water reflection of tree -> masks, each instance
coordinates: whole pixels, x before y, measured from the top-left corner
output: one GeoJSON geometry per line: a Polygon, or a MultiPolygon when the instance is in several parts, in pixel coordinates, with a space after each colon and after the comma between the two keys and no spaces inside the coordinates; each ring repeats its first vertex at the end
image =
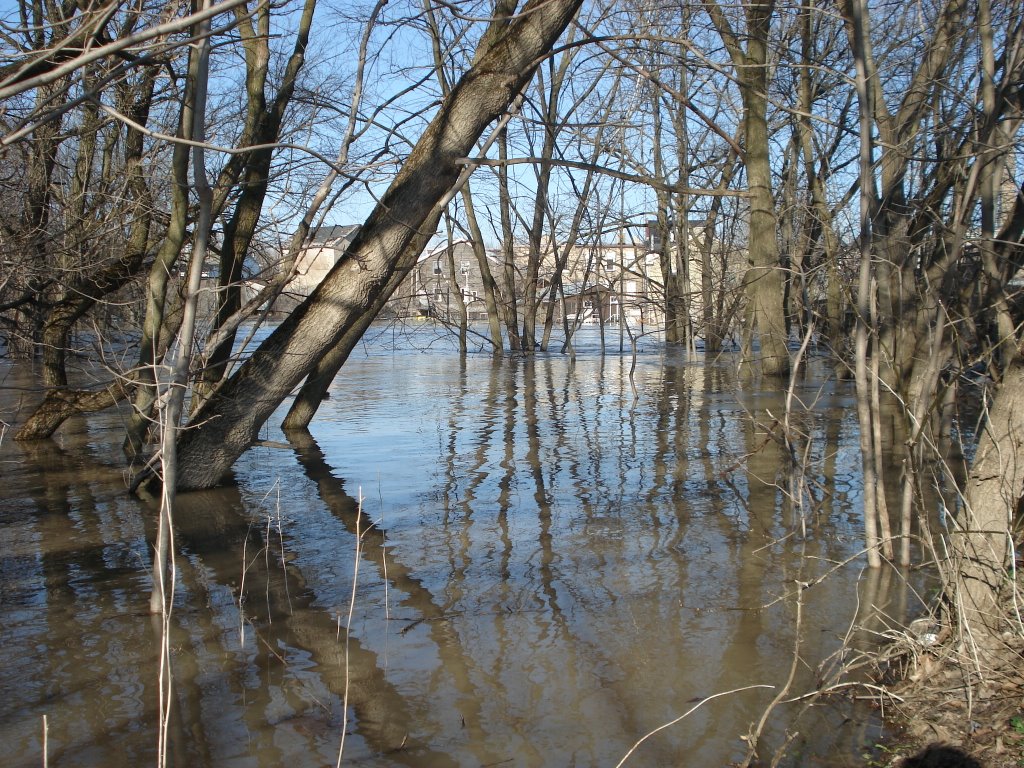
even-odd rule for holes
{"type": "MultiPolygon", "coordinates": [[[[253,557],[252,553],[284,546],[285,540],[270,528],[256,524],[242,512],[245,508],[235,486],[219,490],[185,495],[176,516],[184,560],[194,559],[196,582],[228,586],[235,604],[242,604],[246,631],[256,635],[244,652],[252,656],[226,682],[235,699],[246,701],[244,714],[254,751],[270,756],[280,750],[273,726],[286,725],[289,718],[299,718],[298,729],[311,732],[323,754],[337,748],[337,708],[348,684],[348,699],[359,725],[359,734],[374,752],[385,753],[396,763],[418,765],[429,759],[444,764],[444,759],[415,736],[415,717],[406,700],[387,679],[379,655],[352,636],[346,638],[337,618],[318,604],[318,596],[308,587],[301,571],[280,549],[271,556],[253,557]],[[332,703],[316,702],[316,694],[307,690],[310,668],[315,679],[333,698],[332,703]],[[243,573],[239,555],[247,551],[250,560],[243,573]],[[307,668],[303,661],[307,656],[316,666],[307,668]],[[284,716],[279,695],[285,698],[284,716]],[[252,674],[262,679],[254,686],[252,674]]],[[[187,694],[203,699],[201,680],[187,694]]],[[[210,627],[219,644],[223,642],[222,632],[210,627]]],[[[200,646],[192,650],[199,659],[207,655],[200,646]]],[[[357,512],[351,512],[347,518],[354,523],[357,512]]],[[[359,505],[350,499],[353,511],[359,505]]]]}
{"type": "MultiPolygon", "coordinates": [[[[318,445],[309,433],[294,433],[289,436],[298,459],[307,476],[316,483],[319,495],[332,515],[341,522],[350,534],[362,536],[362,558],[375,569],[377,580],[389,582],[392,592],[400,594],[398,605],[412,609],[416,617],[401,630],[403,634],[417,626],[423,625],[441,658],[446,673],[459,695],[445,702],[456,708],[469,737],[468,742],[482,764],[495,758],[486,751],[486,735],[482,730],[479,702],[482,698],[472,683],[476,668],[471,655],[466,652],[459,637],[450,620],[456,615],[457,605],[450,594],[444,597],[433,594],[395,552],[387,547],[386,532],[364,512],[359,502],[345,491],[343,481],[337,478],[318,445]]],[[[458,579],[455,563],[452,559],[450,581],[458,579]]]]}
{"type": "Polygon", "coordinates": [[[155,681],[150,673],[155,656],[145,651],[153,645],[145,623],[137,621],[137,598],[145,579],[138,569],[140,555],[145,552],[145,532],[131,500],[112,498],[108,488],[120,473],[100,465],[84,431],[68,436],[66,450],[53,442],[18,446],[17,468],[6,473],[7,493],[2,564],[4,621],[0,623],[0,644],[4,649],[4,681],[13,682],[2,708],[3,735],[8,756],[42,753],[38,725],[43,714],[49,716],[49,759],[57,763],[86,753],[111,762],[127,757],[142,764],[152,757],[150,740],[138,738],[137,721],[155,715],[155,681]],[[140,663],[125,665],[125,647],[138,656],[140,663]],[[32,720],[25,733],[19,722],[32,720]],[[17,534],[8,526],[16,523],[17,534]]]}
{"type": "MultiPolygon", "coordinates": [[[[501,531],[501,579],[476,610],[494,613],[495,672],[489,680],[500,694],[515,697],[515,689],[502,684],[502,667],[522,664],[519,649],[529,638],[509,635],[516,611],[531,610],[529,601],[512,602],[511,585],[520,581],[537,605],[529,629],[545,647],[528,666],[545,668],[541,678],[558,682],[558,693],[537,685],[537,696],[563,696],[563,687],[576,691],[581,700],[600,701],[601,712],[619,723],[605,733],[641,734],[657,714],[634,700],[658,657],[674,644],[677,631],[682,648],[659,660],[698,658],[714,673],[700,676],[703,694],[731,673],[745,676],[752,630],[736,629],[736,663],[734,667],[696,633],[687,637],[710,606],[698,597],[709,574],[700,560],[665,554],[677,552],[697,505],[703,524],[718,527],[720,541],[736,541],[738,517],[725,514],[725,494],[715,481],[725,457],[709,458],[707,430],[719,405],[690,410],[696,382],[679,368],[666,373],[652,414],[645,405],[632,405],[624,372],[593,360],[563,374],[563,362],[540,358],[534,361],[492,364],[481,414],[476,420],[450,419],[444,458],[444,494],[462,493],[454,502],[463,514],[445,517],[451,527],[444,535],[462,541],[469,517],[478,525],[491,513],[489,493],[495,493],[495,532],[501,531]],[[610,634],[632,614],[639,645],[629,647],[631,632],[617,640],[593,635],[592,621],[605,621],[610,634]],[[648,597],[644,584],[656,574],[661,585],[648,597]],[[632,603],[639,591],[644,601],[643,614],[634,613],[632,603]],[[587,550],[576,549],[580,536],[588,538],[587,550]],[[653,446],[640,438],[655,434],[653,446]],[[703,485],[702,498],[691,497],[703,485]]],[[[681,705],[698,692],[691,689],[674,692],[676,672],[658,679],[657,708],[672,700],[681,705]]],[[[718,737],[699,727],[691,734],[699,750],[718,737]]],[[[744,730],[750,720],[722,714],[726,726],[744,730]]],[[[677,742],[671,739],[644,748],[672,750],[677,742]]],[[[464,562],[452,571],[461,579],[471,578],[464,562]]],[[[453,404],[452,413],[473,414],[474,408],[453,404]]],[[[707,533],[700,532],[694,554],[707,544],[707,533]]],[[[746,600],[758,608],[764,603],[758,592],[746,600]]],[[[471,583],[457,589],[469,599],[471,583]]],[[[458,397],[475,397],[460,385],[458,397]]]]}
{"type": "MultiPolygon", "coordinates": [[[[387,751],[406,729],[411,740],[395,760],[496,762],[515,754],[525,764],[542,765],[573,750],[580,764],[628,747],[637,737],[690,707],[689,700],[740,684],[780,681],[793,630],[785,606],[762,609],[800,575],[788,546],[801,515],[784,504],[786,448],[767,431],[779,411],[776,399],[751,401],[760,430],[735,405],[729,368],[687,365],[682,359],[637,370],[640,399],[634,401],[622,366],[583,357],[574,363],[538,355],[533,361],[468,359],[439,379],[444,415],[437,426],[437,468],[418,513],[437,513],[437,524],[415,522],[415,547],[396,549],[350,493],[309,435],[294,438],[295,456],[330,514],[315,503],[281,533],[262,524],[249,529],[260,505],[239,500],[237,491],[195,497],[180,567],[188,605],[213,607],[183,610],[175,670],[181,708],[174,716],[199,734],[190,749],[222,750],[247,729],[261,747],[274,728],[323,752],[335,741],[341,646],[330,592],[313,585],[325,568],[345,575],[357,535],[362,537],[360,607],[366,613],[352,639],[357,732],[371,751],[387,751]],[[249,618],[246,647],[230,650],[243,542],[249,555],[269,547],[247,570],[243,604],[249,618]],[[364,598],[388,580],[392,629],[382,646],[369,628],[384,623],[381,604],[364,598]],[[426,733],[449,740],[434,753],[424,742],[426,733]],[[335,703],[331,713],[317,709],[308,696],[335,703]],[[304,553],[322,540],[332,554],[304,553]],[[232,705],[217,719],[208,713],[227,700],[232,705]],[[384,713],[365,697],[384,701],[384,713]]],[[[642,748],[645,762],[672,762],[683,743],[691,756],[721,764],[723,733],[741,734],[759,714],[765,698],[717,700],[642,748]]],[[[793,416],[799,434],[816,446],[806,470],[816,476],[844,466],[837,448],[855,425],[810,414],[793,416]]],[[[825,535],[856,534],[854,521],[832,517],[827,505],[846,509],[841,493],[816,499],[820,532],[809,526],[806,554],[823,558],[836,551],[825,535]]],[[[846,624],[826,609],[803,646],[809,660],[830,654],[846,624]]],[[[840,604],[850,582],[840,577],[818,585],[807,599],[840,604]]],[[[75,494],[53,483],[37,491],[56,505],[75,494]]],[[[266,744],[266,755],[287,760],[287,743],[266,744]]],[[[391,512],[399,538],[410,524],[391,512]]]]}

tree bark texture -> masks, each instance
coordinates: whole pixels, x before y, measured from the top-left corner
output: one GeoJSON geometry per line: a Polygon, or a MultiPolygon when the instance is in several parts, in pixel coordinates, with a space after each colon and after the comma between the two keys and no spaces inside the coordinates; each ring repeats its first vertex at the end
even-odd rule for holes
{"type": "Polygon", "coordinates": [[[743,287],[748,301],[749,333],[756,333],[760,343],[760,357],[763,374],[782,375],[788,372],[790,363],[786,339],[783,299],[784,291],[773,194],[767,111],[767,91],[769,79],[768,44],[774,2],[755,2],[746,6],[746,49],[740,45],[740,38],[717,3],[709,3],[708,11],[732,59],[743,104],[744,163],[750,197],[750,212],[748,252],[749,268],[743,279],[743,287]]]}
{"type": "Polygon", "coordinates": [[[313,293],[254,353],[193,416],[195,427],[184,434],[179,447],[179,490],[212,487],[221,481],[241,454],[257,437],[260,428],[292,390],[372,307],[395,288],[394,277],[406,274],[417,258],[407,246],[422,233],[423,224],[457,181],[465,159],[487,126],[506,110],[578,10],[582,0],[532,0],[466,72],[444,102],[395,179],[343,257],[313,293]]]}
{"type": "Polygon", "coordinates": [[[983,648],[997,638],[1004,624],[1004,612],[1000,606],[1000,593],[1005,582],[1011,549],[1010,532],[1013,518],[1024,490],[1024,423],[1019,416],[1024,410],[1024,366],[1018,356],[1006,374],[989,412],[987,422],[980,436],[968,479],[965,504],[952,537],[955,587],[954,597],[958,606],[960,623],[983,648]]]}

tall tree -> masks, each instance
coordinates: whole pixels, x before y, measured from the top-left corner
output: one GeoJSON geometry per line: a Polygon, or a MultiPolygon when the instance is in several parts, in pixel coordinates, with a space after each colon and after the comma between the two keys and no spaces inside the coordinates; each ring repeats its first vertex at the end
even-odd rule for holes
{"type": "MultiPolygon", "coordinates": [[[[245,56],[246,120],[240,144],[242,148],[253,146],[259,147],[234,156],[222,176],[239,175],[239,192],[231,213],[224,223],[219,272],[220,301],[212,333],[224,326],[241,307],[243,269],[260,220],[270,180],[274,144],[279,141],[285,117],[303,67],[317,0],[304,0],[292,48],[276,93],[270,98],[267,93],[271,64],[271,4],[260,3],[251,11],[246,7],[236,7],[235,14],[245,56]]],[[[230,332],[222,335],[208,355],[202,376],[203,383],[193,400],[193,407],[200,405],[203,397],[225,376],[236,336],[230,332]]],[[[222,178],[217,187],[222,190],[232,189],[222,178]]]]}
{"type": "Polygon", "coordinates": [[[768,119],[769,41],[775,1],[744,3],[745,33],[742,38],[717,0],[712,0],[705,6],[731,58],[743,106],[743,161],[746,172],[750,206],[748,251],[749,267],[743,280],[748,303],[746,331],[759,339],[762,371],[770,375],[780,375],[789,371],[789,355],[787,346],[783,300],[783,279],[777,235],[777,221],[773,191],[768,119]],[[741,44],[745,37],[746,47],[741,44]]]}
{"type": "Polygon", "coordinates": [[[334,349],[352,328],[364,320],[377,303],[395,290],[394,278],[408,274],[419,254],[408,247],[424,234],[424,223],[436,224],[439,204],[445,204],[465,167],[464,161],[487,126],[507,110],[576,13],[583,0],[530,0],[515,18],[494,20],[485,35],[487,46],[452,89],[392,183],[359,232],[348,251],[309,298],[283,322],[193,416],[194,427],[183,434],[179,450],[179,488],[209,487],[222,481],[237,457],[256,440],[260,428],[299,382],[315,368],[323,355],[334,349]]]}

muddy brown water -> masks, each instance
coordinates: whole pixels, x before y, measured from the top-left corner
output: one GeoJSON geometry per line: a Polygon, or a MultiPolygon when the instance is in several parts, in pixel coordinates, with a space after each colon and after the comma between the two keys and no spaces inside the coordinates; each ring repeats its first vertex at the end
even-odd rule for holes
{"type": "MultiPolygon", "coordinates": [[[[830,576],[801,594],[799,658],[789,698],[813,690],[848,632],[857,640],[872,604],[894,621],[916,610],[906,592],[862,579],[859,459],[853,394],[817,363],[798,384],[789,422],[808,483],[794,486],[784,450],[766,428],[786,415],[784,397],[738,380],[731,361],[691,360],[646,343],[630,376],[631,359],[583,350],[574,363],[560,354],[494,361],[486,354],[461,359],[443,343],[398,343],[386,332],[368,339],[343,369],[306,440],[251,449],[237,464],[233,484],[177,500],[177,579],[171,638],[173,671],[168,762],[177,766],[322,766],[342,764],[380,766],[615,766],[643,735],[694,711],[643,741],[626,766],[724,766],[745,757],[745,736],[789,676],[796,646],[796,584],[830,576]]],[[[137,766],[157,763],[158,625],[147,614],[154,509],[126,493],[119,457],[121,414],[109,412],[69,422],[53,441],[23,446],[5,434],[0,445],[0,762],[8,766],[40,766],[53,766],[137,766]]],[[[765,762],[790,737],[785,765],[852,765],[880,733],[875,716],[844,699],[806,709],[805,702],[780,704],[768,719],[760,753],[765,762]]],[[[2,420],[12,425],[36,399],[31,372],[8,365],[0,369],[2,420]]],[[[284,442],[276,428],[263,437],[284,442]]]]}

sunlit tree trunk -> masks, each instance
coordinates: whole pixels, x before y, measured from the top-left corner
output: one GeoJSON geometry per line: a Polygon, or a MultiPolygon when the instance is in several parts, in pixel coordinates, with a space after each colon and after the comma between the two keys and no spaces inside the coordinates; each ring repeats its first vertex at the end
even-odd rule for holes
{"type": "Polygon", "coordinates": [[[983,264],[986,304],[994,317],[995,337],[993,342],[996,370],[1001,371],[1009,367],[1018,356],[1017,335],[1005,289],[1006,278],[997,258],[996,239],[996,209],[1001,178],[999,160],[1003,159],[1008,142],[997,126],[998,112],[996,100],[996,68],[990,0],[978,0],[979,32],[982,54],[982,103],[986,122],[993,125],[991,133],[995,140],[988,143],[992,149],[983,152],[976,162],[985,163],[980,173],[981,236],[979,245],[983,264]]]}
{"type": "MultiPolygon", "coordinates": [[[[207,177],[205,149],[205,125],[210,63],[210,20],[198,24],[195,31],[198,43],[189,60],[189,78],[193,81],[192,134],[198,143],[192,149],[193,183],[199,202],[196,236],[189,262],[182,321],[178,338],[170,357],[167,380],[157,383],[164,391],[157,411],[160,435],[161,498],[153,566],[153,589],[150,601],[150,612],[167,617],[173,597],[174,578],[173,515],[178,484],[177,446],[194,347],[194,334],[197,322],[198,300],[203,265],[209,244],[212,220],[213,193],[207,177]]],[[[212,0],[204,0],[205,6],[212,0]]]]}
{"type": "MultiPolygon", "coordinates": [[[[286,432],[303,431],[307,429],[321,403],[328,393],[329,388],[351,353],[389,298],[403,281],[408,271],[399,271],[391,276],[383,288],[345,330],[336,343],[317,360],[295,397],[282,423],[282,427],[286,432]]],[[[430,238],[436,230],[443,212],[439,210],[432,213],[424,223],[419,233],[411,239],[401,257],[400,261],[411,269],[430,238]]]]}
{"type": "Polygon", "coordinates": [[[179,447],[179,483],[182,488],[208,487],[220,483],[240,454],[256,440],[260,428],[291,391],[351,329],[364,320],[377,303],[395,291],[394,280],[404,277],[414,265],[416,256],[408,247],[417,237],[428,236],[422,229],[458,182],[467,158],[486,128],[507,109],[530,77],[537,62],[552,46],[578,10],[580,0],[533,0],[507,25],[452,90],[344,256],[313,293],[255,351],[193,417],[195,427],[185,432],[179,447]]]}
{"type": "Polygon", "coordinates": [[[507,130],[503,129],[497,139],[500,164],[497,171],[499,202],[499,213],[501,225],[501,251],[502,255],[504,291],[503,317],[510,351],[520,351],[522,347],[518,323],[519,308],[518,293],[521,282],[515,262],[515,250],[511,192],[509,185],[508,166],[504,163],[508,158],[508,139],[507,130]]]}
{"type": "Polygon", "coordinates": [[[500,290],[491,270],[480,226],[476,214],[469,182],[463,188],[461,195],[466,216],[466,221],[478,267],[480,271],[483,290],[483,297],[488,320],[490,339],[494,353],[499,354],[503,351],[500,310],[502,299],[500,290]]]}
{"type": "Polygon", "coordinates": [[[880,319],[881,373],[885,386],[899,393],[905,392],[914,364],[919,331],[926,330],[936,307],[935,284],[922,286],[916,276],[925,244],[918,241],[930,232],[920,224],[933,213],[925,207],[937,204],[949,194],[954,176],[945,176],[960,163],[954,158],[938,156],[933,171],[938,182],[928,198],[908,200],[907,189],[908,177],[925,120],[934,106],[935,90],[940,88],[941,73],[949,66],[963,29],[964,0],[947,0],[939,10],[933,31],[922,52],[919,65],[908,81],[894,113],[889,108],[890,100],[882,89],[883,83],[876,68],[871,40],[866,34],[863,44],[867,83],[871,93],[870,107],[879,145],[880,190],[877,211],[873,212],[873,240],[877,257],[876,268],[880,319]]]}
{"type": "MultiPolygon", "coordinates": [[[[148,434],[153,423],[153,409],[157,396],[157,367],[161,365],[169,340],[176,332],[180,318],[168,305],[168,290],[171,276],[180,257],[186,240],[189,208],[189,183],[188,179],[189,147],[184,143],[176,143],[172,152],[170,193],[171,209],[163,240],[148,274],[145,286],[145,309],[139,345],[139,355],[132,401],[133,409],[128,421],[123,448],[127,456],[133,460],[142,456],[148,434]]],[[[193,77],[186,80],[179,116],[178,137],[191,140],[193,127],[193,77]]]]}
{"type": "Polygon", "coordinates": [[[952,535],[951,594],[961,627],[974,644],[987,651],[999,644],[1000,633],[1006,626],[1007,609],[999,602],[1003,591],[1010,584],[1007,570],[1011,562],[1013,544],[1010,533],[1024,489],[1024,427],[1019,414],[1024,413],[1024,364],[1017,358],[1006,373],[1001,386],[986,416],[968,478],[963,512],[952,535]]]}
{"type": "MultiPolygon", "coordinates": [[[[874,435],[879,417],[873,392],[877,382],[872,380],[869,364],[869,343],[876,286],[873,273],[872,244],[872,211],[875,204],[875,186],[873,172],[873,142],[871,128],[866,35],[868,27],[864,0],[848,0],[846,9],[851,29],[851,43],[856,69],[856,85],[860,110],[859,134],[860,142],[860,260],[857,290],[857,323],[855,339],[855,366],[856,396],[863,477],[865,490],[863,516],[867,559],[870,567],[877,568],[882,564],[880,547],[882,543],[879,518],[885,511],[884,476],[880,476],[874,435]]],[[[891,556],[891,542],[887,554],[891,556]]],[[[877,344],[875,359],[877,365],[877,344]]]]}
{"type": "Polygon", "coordinates": [[[789,371],[789,356],[785,331],[783,300],[783,280],[777,236],[777,222],[773,192],[767,109],[768,103],[767,92],[769,77],[768,44],[775,2],[751,2],[745,6],[746,26],[746,49],[740,45],[740,36],[733,29],[717,1],[705,6],[732,59],[743,105],[744,165],[746,169],[750,208],[748,255],[749,267],[742,281],[748,302],[748,320],[747,333],[755,335],[760,344],[761,369],[767,375],[783,375],[789,371]]]}
{"type": "MultiPolygon", "coordinates": [[[[557,66],[549,59],[547,68],[549,79],[546,90],[544,78],[540,74],[544,69],[538,69],[537,83],[540,93],[544,96],[542,118],[543,138],[533,204],[533,213],[527,237],[528,251],[522,306],[523,318],[521,340],[523,351],[531,353],[540,346],[537,341],[537,320],[541,302],[540,271],[544,256],[552,246],[545,242],[545,225],[548,218],[549,194],[552,172],[551,161],[554,155],[557,137],[561,95],[567,69],[570,62],[572,48],[561,56],[557,66]]],[[[547,292],[549,301],[554,301],[550,288],[547,292]]]]}

